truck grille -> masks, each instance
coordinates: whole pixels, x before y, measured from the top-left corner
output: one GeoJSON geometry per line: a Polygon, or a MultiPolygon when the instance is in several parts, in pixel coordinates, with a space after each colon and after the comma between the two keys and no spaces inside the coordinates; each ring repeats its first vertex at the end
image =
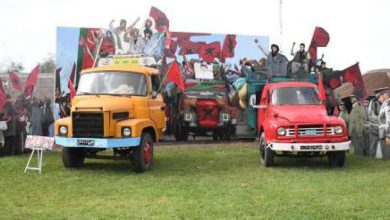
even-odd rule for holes
{"type": "MultiPolygon", "coordinates": [[[[298,126],[298,128],[297,133],[298,137],[312,136],[325,136],[324,134],[324,130],[322,125],[306,125],[302,126],[298,126]]],[[[295,128],[290,128],[286,129],[286,136],[292,137],[295,136],[295,128]]],[[[326,135],[334,135],[334,129],[331,127],[326,127],[326,135]]]]}
{"type": "Polygon", "coordinates": [[[104,135],[104,124],[103,113],[95,113],[73,112],[72,114],[73,130],[73,136],[76,137],[103,137],[104,135]]]}

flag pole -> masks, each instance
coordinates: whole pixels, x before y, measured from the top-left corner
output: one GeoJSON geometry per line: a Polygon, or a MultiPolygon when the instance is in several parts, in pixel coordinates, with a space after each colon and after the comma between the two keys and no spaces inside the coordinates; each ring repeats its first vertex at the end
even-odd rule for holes
{"type": "Polygon", "coordinates": [[[168,73],[171,69],[173,65],[174,62],[177,62],[175,59],[168,68],[167,71],[166,70],[163,78],[158,89],[158,94],[160,92],[163,84],[167,77],[168,73]]]}
{"type": "Polygon", "coordinates": [[[97,60],[99,56],[101,47],[103,40],[104,36],[103,38],[103,34],[102,36],[98,46],[94,60],[93,67],[95,67],[97,60]]]}
{"type": "Polygon", "coordinates": [[[148,53],[149,53],[155,49],[158,44],[161,40],[164,35],[166,34],[166,30],[164,30],[164,31],[159,37],[154,44],[148,51],[148,53]]]}

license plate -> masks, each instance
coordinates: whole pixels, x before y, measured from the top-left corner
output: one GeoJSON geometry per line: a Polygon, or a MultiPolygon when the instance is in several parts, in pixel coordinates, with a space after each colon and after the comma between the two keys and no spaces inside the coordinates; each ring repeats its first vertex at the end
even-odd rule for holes
{"type": "Polygon", "coordinates": [[[316,135],[317,134],[316,130],[306,130],[305,133],[305,135],[309,135],[307,136],[312,135],[316,135]]]}
{"type": "Polygon", "coordinates": [[[303,145],[299,148],[302,150],[322,150],[323,146],[321,145],[303,145]]]}
{"type": "Polygon", "coordinates": [[[77,140],[77,145],[84,146],[93,146],[95,145],[95,141],[93,140],[77,140]]]}

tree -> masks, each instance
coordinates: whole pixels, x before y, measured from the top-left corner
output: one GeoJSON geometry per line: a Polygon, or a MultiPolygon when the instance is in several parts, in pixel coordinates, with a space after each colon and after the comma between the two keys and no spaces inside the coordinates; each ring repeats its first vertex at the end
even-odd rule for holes
{"type": "Polygon", "coordinates": [[[54,55],[53,54],[49,54],[41,63],[41,72],[44,73],[54,73],[56,68],[56,64],[54,55]]]}

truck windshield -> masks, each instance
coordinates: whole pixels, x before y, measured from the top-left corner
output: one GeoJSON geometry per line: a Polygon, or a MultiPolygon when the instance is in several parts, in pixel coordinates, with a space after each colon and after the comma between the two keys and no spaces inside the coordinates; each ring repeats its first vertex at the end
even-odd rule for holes
{"type": "Polygon", "coordinates": [[[79,81],[77,95],[90,94],[96,94],[119,95],[125,95],[146,96],[147,90],[147,86],[146,79],[145,75],[137,73],[129,72],[94,72],[90,73],[82,74],[79,81]]]}
{"type": "Polygon", "coordinates": [[[321,104],[319,97],[318,91],[316,88],[310,87],[284,87],[286,88],[282,88],[274,89],[272,93],[272,104],[277,105],[317,105],[321,104]]]}

